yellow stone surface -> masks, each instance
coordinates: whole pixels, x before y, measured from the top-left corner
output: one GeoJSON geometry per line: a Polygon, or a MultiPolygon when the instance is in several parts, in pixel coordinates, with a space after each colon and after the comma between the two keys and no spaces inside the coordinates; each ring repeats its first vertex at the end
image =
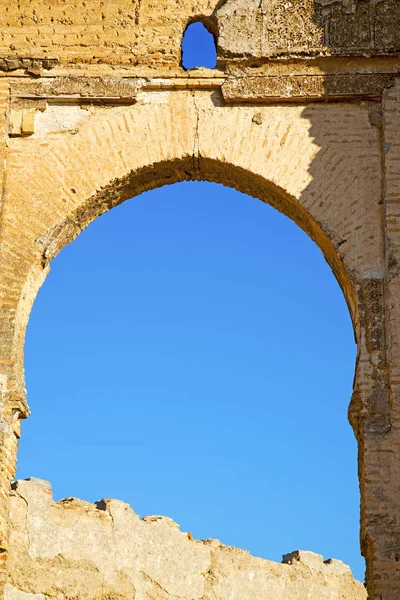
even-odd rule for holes
{"type": "Polygon", "coordinates": [[[363,589],[336,563],[327,564],[302,552],[293,564],[275,565],[214,543],[194,542],[162,520],[137,521],[126,508],[134,535],[154,536],[161,556],[169,557],[171,546],[182,564],[194,569],[190,591],[181,568],[155,573],[155,555],[135,565],[121,557],[132,548],[119,539],[108,574],[90,553],[83,532],[89,532],[107,546],[112,531],[111,504],[103,510],[77,502],[70,506],[53,504],[49,493],[32,491],[36,484],[23,482],[10,494],[10,482],[14,476],[20,420],[29,416],[24,380],[23,355],[25,332],[34,299],[56,254],[98,216],[132,196],[165,184],[190,179],[220,182],[271,204],[298,224],[319,246],[335,274],[348,303],[359,350],[349,416],[358,443],[361,502],[361,550],[367,561],[367,591],[372,600],[400,599],[400,231],[400,5],[393,0],[365,1],[192,0],[56,0],[0,1],[0,278],[0,588],[9,599],[47,598],[56,592],[68,599],[75,584],[83,597],[166,599],[301,599],[357,600],[366,596],[363,589]],[[182,34],[192,20],[201,20],[215,36],[218,49],[218,68],[186,71],[180,66],[182,34]],[[49,534],[48,543],[31,529],[36,519],[49,534]],[[83,539],[76,556],[68,545],[75,534],[83,539]],[[84,529],[77,531],[74,518],[84,513],[84,529]],[[93,594],[83,588],[86,576],[92,583],[93,594]],[[126,566],[119,572],[114,569],[119,560],[126,566]]]}

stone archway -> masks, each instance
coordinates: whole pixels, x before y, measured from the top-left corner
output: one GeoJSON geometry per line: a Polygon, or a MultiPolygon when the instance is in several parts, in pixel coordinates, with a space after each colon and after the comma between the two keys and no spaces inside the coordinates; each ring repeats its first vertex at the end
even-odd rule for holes
{"type": "MultiPolygon", "coordinates": [[[[358,341],[361,337],[360,309],[356,286],[369,274],[368,281],[383,278],[379,271],[382,267],[379,197],[379,153],[374,146],[377,136],[365,113],[354,106],[350,119],[365,127],[372,151],[366,160],[364,137],[353,151],[353,156],[337,157],[342,140],[322,150],[316,140],[320,137],[333,135],[336,125],[324,125],[325,116],[335,109],[321,105],[311,108],[266,107],[257,109],[245,107],[225,109],[214,106],[216,93],[160,92],[143,94],[143,101],[131,108],[91,111],[78,106],[75,112],[77,130],[53,129],[52,114],[56,110],[59,119],[70,118],[70,106],[51,106],[37,118],[38,134],[29,140],[31,153],[27,153],[27,139],[15,139],[15,150],[10,153],[7,199],[4,214],[4,253],[8,253],[8,264],[18,263],[19,286],[13,289],[17,310],[14,346],[15,357],[22,357],[23,333],[32,301],[50,261],[66,243],[71,241],[93,220],[117,204],[146,190],[187,179],[201,179],[223,183],[271,204],[291,218],[317,242],[335,273],[348,302],[358,341]],[[354,258],[350,252],[352,237],[378,240],[371,256],[354,258]],[[324,169],[315,177],[317,160],[336,162],[330,174],[324,169]],[[349,221],[348,206],[353,214],[359,212],[356,226],[349,221]],[[21,161],[26,164],[28,158],[30,166],[22,168],[21,161]],[[365,177],[361,182],[358,176],[360,170],[365,177]],[[329,198],[329,203],[318,198],[329,198]]],[[[21,371],[18,386],[24,389],[21,371]]]]}
{"type": "MultiPolygon", "coordinates": [[[[368,435],[374,439],[390,430],[390,408],[385,357],[384,296],[384,263],[381,197],[381,163],[379,131],[370,120],[370,107],[353,104],[277,106],[225,106],[216,84],[208,82],[206,90],[201,78],[191,91],[179,89],[139,91],[135,102],[124,105],[98,106],[81,102],[50,102],[35,115],[34,132],[31,136],[9,138],[0,263],[6,265],[2,339],[4,415],[2,457],[7,468],[2,483],[4,516],[10,476],[15,469],[17,420],[28,415],[23,374],[23,349],[25,330],[35,296],[46,275],[51,259],[89,223],[117,204],[148,189],[187,179],[202,179],[222,183],[268,202],[291,218],[311,236],[320,247],[338,279],[350,308],[359,349],[355,388],[350,414],[360,449],[360,480],[362,495],[362,542],[370,572],[375,562],[375,542],[368,526],[369,512],[368,500],[369,470],[375,463],[374,445],[369,446],[368,435]]],[[[7,529],[3,528],[3,548],[7,547],[7,529]]]]}

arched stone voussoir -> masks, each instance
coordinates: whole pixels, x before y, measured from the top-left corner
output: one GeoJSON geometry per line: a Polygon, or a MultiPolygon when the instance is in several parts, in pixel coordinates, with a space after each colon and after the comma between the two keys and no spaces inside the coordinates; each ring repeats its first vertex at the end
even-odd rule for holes
{"type": "Polygon", "coordinates": [[[58,117],[59,131],[55,125],[51,106],[41,114],[36,134],[31,139],[11,139],[8,161],[10,168],[6,187],[2,237],[1,260],[8,266],[5,281],[9,319],[4,330],[3,353],[17,373],[18,388],[23,390],[23,342],[31,306],[52,258],[96,218],[118,204],[147,190],[184,180],[207,180],[227,185],[269,203],[293,220],[318,244],[332,268],[346,296],[359,339],[359,295],[357,291],[365,277],[380,278],[382,269],[381,242],[366,244],[367,252],[357,252],[362,241],[380,237],[380,156],[376,149],[377,133],[370,123],[367,110],[354,105],[342,106],[224,106],[219,93],[210,91],[142,92],[137,104],[127,107],[77,108],[76,126],[70,132],[62,127],[63,111],[71,120],[71,107],[60,107],[58,117]],[[347,155],[343,155],[343,136],[350,142],[347,155]],[[344,126],[338,129],[338,119],[344,126]]]}

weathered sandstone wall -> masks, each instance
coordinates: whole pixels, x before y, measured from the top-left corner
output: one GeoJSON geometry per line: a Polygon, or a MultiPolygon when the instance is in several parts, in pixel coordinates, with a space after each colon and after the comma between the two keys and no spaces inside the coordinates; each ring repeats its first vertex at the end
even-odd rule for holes
{"type": "Polygon", "coordinates": [[[223,545],[217,540],[194,541],[190,534],[181,532],[178,525],[166,517],[146,517],[141,520],[127,504],[114,500],[103,500],[95,505],[71,498],[56,503],[52,500],[50,484],[39,480],[16,481],[10,499],[10,510],[12,526],[9,563],[9,578],[5,588],[5,600],[46,600],[52,598],[63,600],[192,600],[366,600],[366,591],[363,585],[353,579],[350,569],[340,561],[332,560],[324,562],[321,556],[310,552],[293,553],[284,557],[285,565],[251,557],[247,552],[223,545]]]}
{"type": "Polygon", "coordinates": [[[112,0],[61,0],[56,2],[48,0],[3,1],[0,6],[1,25],[0,34],[0,68],[11,70],[18,68],[24,58],[44,60],[46,69],[57,63],[100,63],[134,65],[179,65],[181,54],[180,46],[183,33],[189,22],[201,18],[218,38],[220,59],[233,56],[250,58],[309,56],[330,54],[337,55],[393,54],[400,51],[400,5],[395,0],[294,0],[287,2],[280,0],[195,0],[188,2],[181,0],[112,0]]]}
{"type": "MultiPolygon", "coordinates": [[[[165,550],[163,535],[168,531],[170,546],[194,553],[194,565],[180,570],[180,585],[187,583],[187,571],[210,587],[195,597],[229,598],[228,578],[232,577],[241,599],[268,597],[264,584],[277,585],[284,598],[322,598],[337,577],[343,584],[347,576],[333,573],[337,566],[324,564],[304,555],[293,565],[274,565],[218,545],[190,541],[164,521],[143,522],[115,501],[98,508],[77,502],[52,503],[49,494],[31,484],[19,483],[9,499],[10,483],[15,474],[20,421],[29,415],[25,389],[23,349],[25,331],[33,301],[47,274],[50,261],[93,220],[121,202],[154,187],[191,178],[227,184],[275,206],[305,230],[319,246],[333,270],[348,302],[359,350],[349,415],[358,443],[361,502],[361,548],[367,564],[366,579],[371,600],[400,600],[400,115],[400,2],[389,0],[0,0],[0,598],[7,579],[7,594],[45,593],[59,584],[68,598],[89,582],[82,594],[106,595],[112,584],[106,564],[124,564],[114,528],[121,511],[128,513],[134,539],[140,539],[140,569],[161,586],[156,593],[147,579],[147,592],[139,574],[125,577],[118,593],[153,598],[187,598],[148,568],[160,556],[172,561],[175,550],[165,550]],[[193,20],[201,20],[214,34],[218,50],[218,69],[186,71],[180,66],[183,31],[193,20]],[[243,591],[238,582],[249,565],[258,578],[243,591]],[[102,557],[102,565],[93,563],[96,552],[102,557]],[[81,546],[83,559],[72,554],[81,546]],[[75,583],[65,583],[67,570],[75,583]],[[76,524],[66,526],[68,514],[76,524]],[[87,536],[78,528],[85,522],[87,536]]],[[[326,597],[353,599],[346,587],[343,595],[326,597]]]]}

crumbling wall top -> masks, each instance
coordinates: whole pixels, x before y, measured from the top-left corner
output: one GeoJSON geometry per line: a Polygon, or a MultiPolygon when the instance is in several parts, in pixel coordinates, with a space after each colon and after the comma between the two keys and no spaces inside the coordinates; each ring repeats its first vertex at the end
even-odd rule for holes
{"type": "Polygon", "coordinates": [[[136,599],[225,600],[229,598],[276,600],[331,600],[336,597],[351,600],[366,600],[366,591],[363,585],[353,579],[350,569],[340,561],[332,560],[324,562],[322,556],[309,552],[296,552],[286,555],[282,565],[250,556],[247,552],[223,545],[217,540],[195,541],[190,534],[181,531],[173,521],[164,517],[147,517],[142,519],[125,503],[114,500],[105,500],[92,504],[71,498],[55,503],[51,495],[51,486],[45,482],[34,479],[16,482],[10,498],[10,509],[12,526],[9,565],[9,579],[6,587],[5,600],[45,600],[51,597],[65,598],[78,597],[83,600],[111,597],[121,600],[136,599]]]}

